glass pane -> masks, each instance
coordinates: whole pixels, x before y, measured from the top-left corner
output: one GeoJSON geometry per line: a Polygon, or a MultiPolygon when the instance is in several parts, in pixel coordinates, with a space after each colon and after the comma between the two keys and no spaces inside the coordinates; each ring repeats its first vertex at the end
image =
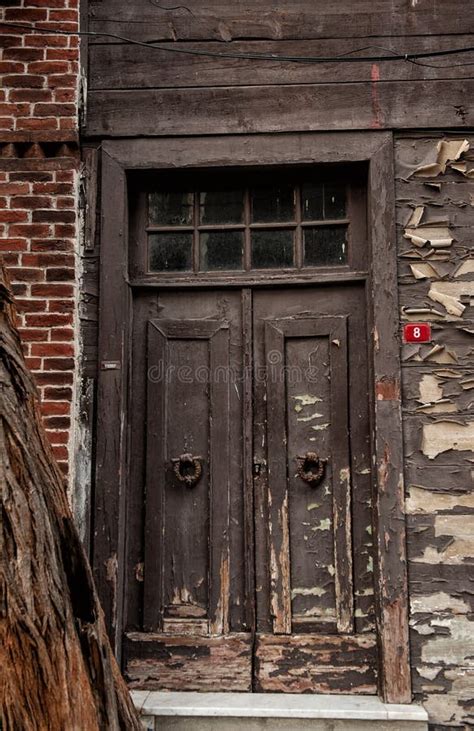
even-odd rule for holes
{"type": "Polygon", "coordinates": [[[151,225],[169,226],[170,225],[191,225],[193,220],[193,193],[189,192],[154,192],[149,194],[149,221],[151,225]]]}
{"type": "Polygon", "coordinates": [[[149,236],[149,259],[151,271],[188,271],[192,269],[192,233],[175,232],[162,232],[164,233],[153,234],[149,236]]]}
{"type": "Polygon", "coordinates": [[[346,200],[345,185],[325,184],[324,189],[324,200],[325,204],[324,217],[326,219],[331,219],[344,218],[346,215],[346,200]]]}
{"type": "Polygon", "coordinates": [[[345,264],[347,261],[347,227],[343,226],[320,226],[304,228],[304,266],[325,266],[345,264]]]}
{"type": "Polygon", "coordinates": [[[257,188],[251,191],[252,217],[252,222],[278,222],[293,221],[295,218],[295,195],[293,186],[281,186],[279,187],[265,187],[257,188]]]}
{"type": "Polygon", "coordinates": [[[294,232],[291,230],[254,230],[251,235],[252,251],[252,266],[255,268],[280,268],[293,266],[293,248],[294,232]]]}
{"type": "Polygon", "coordinates": [[[200,269],[204,271],[242,269],[243,239],[243,233],[239,231],[214,231],[200,234],[200,269]]]}
{"type": "Polygon", "coordinates": [[[301,194],[302,212],[302,220],[322,220],[324,215],[324,206],[323,202],[324,198],[324,187],[322,183],[307,183],[302,186],[301,194]]]}
{"type": "Polygon", "coordinates": [[[241,223],[243,218],[243,191],[239,190],[225,190],[221,191],[200,192],[200,224],[206,224],[235,223],[241,223]]]}

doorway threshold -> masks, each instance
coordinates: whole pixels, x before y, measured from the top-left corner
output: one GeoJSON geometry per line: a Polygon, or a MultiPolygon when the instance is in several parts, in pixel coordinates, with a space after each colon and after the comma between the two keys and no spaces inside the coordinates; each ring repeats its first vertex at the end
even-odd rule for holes
{"type": "Polygon", "coordinates": [[[428,731],[428,714],[420,704],[386,704],[375,696],[323,695],[266,693],[219,693],[132,691],[132,698],[140,712],[144,728],[148,731],[217,731],[271,731],[370,731],[428,731]]]}

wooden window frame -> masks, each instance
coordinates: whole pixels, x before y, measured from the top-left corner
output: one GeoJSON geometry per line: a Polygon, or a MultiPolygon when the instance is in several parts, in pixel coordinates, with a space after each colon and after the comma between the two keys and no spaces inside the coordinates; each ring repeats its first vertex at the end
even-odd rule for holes
{"type": "MultiPolygon", "coordinates": [[[[102,191],[97,448],[93,551],[93,563],[102,603],[117,655],[120,659],[123,613],[124,561],[126,537],[125,525],[127,473],[126,466],[129,355],[128,346],[131,317],[131,285],[128,268],[128,212],[127,173],[132,171],[294,165],[365,162],[368,166],[368,195],[369,273],[333,271],[317,275],[317,283],[366,280],[368,323],[372,338],[369,365],[370,369],[375,473],[374,529],[377,560],[375,585],[380,665],[379,693],[386,702],[405,703],[411,700],[409,650],[405,515],[404,510],[403,456],[400,385],[399,330],[392,133],[375,131],[346,133],[304,133],[110,140],[102,142],[102,191]]],[[[314,271],[290,282],[316,282],[314,271]]],[[[274,284],[288,284],[283,271],[280,279],[271,279],[274,284]]],[[[158,287],[156,280],[148,286],[158,287]]]]}

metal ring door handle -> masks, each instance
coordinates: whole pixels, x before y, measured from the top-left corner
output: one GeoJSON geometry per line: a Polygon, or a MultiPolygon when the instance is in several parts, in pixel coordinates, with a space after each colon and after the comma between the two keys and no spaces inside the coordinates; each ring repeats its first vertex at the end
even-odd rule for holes
{"type": "Polygon", "coordinates": [[[185,453],[171,460],[173,466],[173,470],[178,480],[190,487],[194,487],[199,481],[202,475],[202,457],[193,455],[189,453],[185,453]]]}
{"type": "Polygon", "coordinates": [[[320,484],[324,478],[327,464],[327,459],[322,459],[314,452],[308,452],[303,456],[296,456],[297,470],[297,475],[304,481],[314,487],[320,484]]]}

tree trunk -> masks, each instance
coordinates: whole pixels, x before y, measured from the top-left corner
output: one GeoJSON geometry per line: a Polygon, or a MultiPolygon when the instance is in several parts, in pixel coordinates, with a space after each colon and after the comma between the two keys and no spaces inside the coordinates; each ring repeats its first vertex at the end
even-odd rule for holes
{"type": "Polygon", "coordinates": [[[42,424],[35,384],[25,365],[19,336],[14,323],[15,313],[4,270],[0,268],[0,553],[0,697],[3,731],[87,731],[116,729],[139,730],[141,726],[110,646],[90,567],[73,522],[66,495],[64,479],[56,463],[42,424]]]}

